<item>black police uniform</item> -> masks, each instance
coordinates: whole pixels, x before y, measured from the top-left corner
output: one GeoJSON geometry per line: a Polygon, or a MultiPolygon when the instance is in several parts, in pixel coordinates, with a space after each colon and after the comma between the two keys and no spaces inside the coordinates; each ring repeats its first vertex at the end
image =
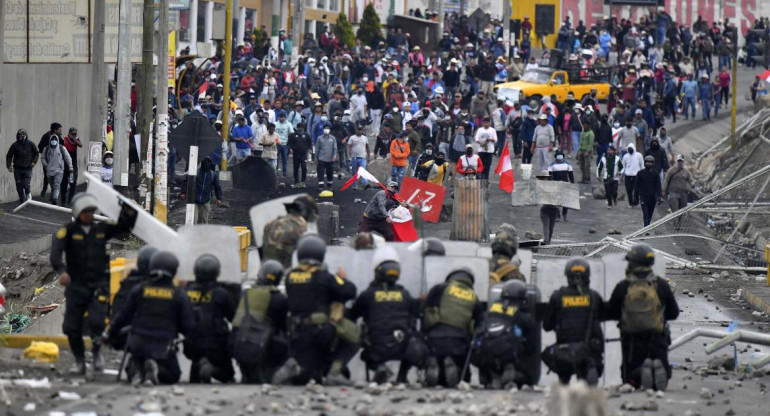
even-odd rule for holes
{"type": "Polygon", "coordinates": [[[357,291],[355,284],[330,273],[320,264],[313,264],[305,262],[291,270],[287,275],[285,284],[289,309],[292,319],[290,323],[291,329],[290,341],[292,357],[296,359],[303,370],[303,375],[296,380],[302,384],[311,378],[320,383],[334,361],[348,362],[355,354],[359,345],[341,341],[337,336],[337,331],[330,319],[331,306],[333,302],[345,302],[355,298],[357,291]]]}
{"type": "Polygon", "coordinates": [[[540,329],[531,314],[513,302],[503,300],[490,303],[483,321],[479,328],[471,362],[479,368],[482,384],[490,384],[493,375],[500,376],[507,364],[513,364],[515,369],[515,376],[513,380],[518,386],[534,384],[534,376],[524,364],[538,353],[538,344],[534,333],[540,329]]]}
{"type": "Polygon", "coordinates": [[[158,366],[158,382],[165,384],[177,383],[182,375],[177,358],[176,351],[172,344],[180,332],[188,337],[195,331],[196,324],[188,297],[181,289],[175,288],[171,278],[159,278],[136,287],[131,291],[124,307],[117,315],[111,325],[109,335],[112,340],[126,325],[133,325],[127,343],[127,348],[131,355],[135,368],[141,368],[146,360],[155,360],[158,366]]]}
{"type": "MultiPolygon", "coordinates": [[[[463,367],[469,350],[475,323],[480,323],[483,318],[483,307],[473,289],[473,280],[467,276],[462,276],[450,281],[436,285],[429,292],[426,299],[422,327],[427,339],[431,358],[438,360],[440,371],[438,379],[439,384],[447,385],[445,372],[444,359],[450,358],[459,369],[463,367]]],[[[466,375],[466,380],[470,380],[470,371],[466,375]]]]}
{"type": "Polygon", "coordinates": [[[194,330],[184,340],[184,355],[192,361],[190,373],[190,383],[196,383],[201,381],[199,376],[201,359],[206,358],[214,368],[212,377],[224,383],[233,381],[234,370],[228,348],[229,327],[227,323],[233,320],[235,309],[228,291],[214,282],[192,282],[186,286],[185,291],[192,307],[194,317],[196,324],[194,330]]]}
{"type": "Polygon", "coordinates": [[[594,290],[569,286],[564,286],[553,293],[550,299],[543,324],[543,329],[547,331],[555,330],[557,338],[556,345],[546,349],[543,360],[548,361],[545,357],[553,353],[552,348],[568,348],[575,352],[575,360],[569,365],[559,365],[554,369],[563,383],[568,383],[573,373],[580,379],[588,379],[590,368],[595,367],[597,377],[601,376],[603,368],[604,336],[600,324],[603,318],[603,302],[601,296],[594,290]]]}
{"type": "Polygon", "coordinates": [[[231,350],[241,330],[241,325],[246,314],[245,296],[249,296],[249,314],[259,320],[262,316],[262,322],[270,327],[270,336],[265,345],[261,346],[267,353],[262,357],[249,357],[248,362],[239,360],[235,357],[241,371],[243,383],[257,384],[270,383],[275,372],[288,359],[288,343],[286,335],[288,307],[287,297],[274,286],[260,284],[248,289],[242,296],[235,315],[231,337],[231,350]],[[269,293],[267,298],[259,295],[265,292],[269,293]]]}
{"type": "Polygon", "coordinates": [[[406,375],[410,367],[419,364],[420,357],[412,357],[404,356],[411,336],[419,336],[415,331],[417,319],[419,315],[419,304],[404,287],[398,284],[375,280],[369,287],[359,295],[349,312],[350,319],[355,321],[359,318],[363,319],[365,323],[364,350],[362,354],[362,359],[370,369],[375,369],[380,365],[392,360],[398,360],[402,361],[398,376],[398,382],[406,382],[406,375]]]}
{"type": "Polygon", "coordinates": [[[129,232],[135,223],[136,217],[127,215],[123,210],[117,224],[94,223],[85,227],[77,219],[58,230],[53,236],[50,254],[50,262],[55,272],[60,274],[66,271],[72,280],[65,290],[66,306],[62,332],[67,335],[70,347],[77,361],[81,363],[85,358],[85,347],[83,339],[84,315],[88,312],[87,324],[92,338],[93,352],[98,355],[109,306],[109,294],[110,258],[106,248],[107,240],[129,232]],[[66,266],[62,255],[66,255],[66,266]]]}
{"type": "MultiPolygon", "coordinates": [[[[620,326],[623,361],[621,368],[621,376],[623,380],[635,386],[639,386],[641,377],[640,368],[646,359],[660,359],[666,371],[668,378],[671,379],[671,369],[668,359],[668,347],[671,343],[670,332],[667,325],[663,332],[658,333],[626,334],[620,326]]],[[[663,307],[663,314],[664,322],[677,319],[680,311],[677,302],[669,284],[663,279],[650,272],[648,279],[655,282],[657,294],[663,307]]],[[[621,320],[623,305],[630,284],[629,280],[623,280],[616,285],[607,306],[607,320],[621,320]]]]}

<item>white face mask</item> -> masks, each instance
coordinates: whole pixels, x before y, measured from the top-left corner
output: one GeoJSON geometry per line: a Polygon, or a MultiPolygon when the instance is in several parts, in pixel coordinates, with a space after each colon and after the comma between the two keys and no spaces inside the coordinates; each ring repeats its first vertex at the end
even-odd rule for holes
{"type": "Polygon", "coordinates": [[[430,149],[426,149],[426,154],[428,155],[432,155],[432,150],[430,149]]]}
{"type": "Polygon", "coordinates": [[[323,131],[325,135],[331,134],[330,133],[330,129],[324,129],[323,131]]]}
{"type": "Polygon", "coordinates": [[[616,128],[619,128],[620,127],[620,123],[618,122],[616,122],[612,125],[616,128]]]}
{"type": "Polygon", "coordinates": [[[364,82],[368,82],[368,79],[369,78],[365,77],[361,80],[364,82]]]}
{"type": "Polygon", "coordinates": [[[105,158],[105,164],[108,166],[112,166],[113,164],[113,158],[105,158]]]}

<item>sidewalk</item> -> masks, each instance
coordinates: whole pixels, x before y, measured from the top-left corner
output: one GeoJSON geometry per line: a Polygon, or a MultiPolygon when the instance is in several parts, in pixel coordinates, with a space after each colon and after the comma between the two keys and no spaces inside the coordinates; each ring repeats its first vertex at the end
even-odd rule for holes
{"type": "MultiPolygon", "coordinates": [[[[38,253],[46,251],[50,248],[53,233],[63,225],[70,221],[71,217],[69,214],[32,206],[28,206],[15,214],[12,210],[18,206],[17,202],[10,203],[0,204],[0,253],[0,257],[9,257],[17,252],[38,253]]],[[[33,198],[39,200],[41,198],[33,198]]]]}

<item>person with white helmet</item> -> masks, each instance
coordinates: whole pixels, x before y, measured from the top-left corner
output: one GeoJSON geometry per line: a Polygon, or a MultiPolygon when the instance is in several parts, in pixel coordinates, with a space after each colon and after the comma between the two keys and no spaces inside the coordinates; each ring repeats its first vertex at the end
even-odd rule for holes
{"type": "Polygon", "coordinates": [[[112,238],[129,232],[135,224],[137,213],[130,205],[123,203],[117,224],[98,223],[94,222],[94,213],[98,206],[96,196],[86,193],[79,193],[72,199],[72,214],[75,219],[58,230],[53,237],[50,255],[50,262],[53,269],[59,276],[59,283],[65,287],[66,308],[64,313],[63,332],[67,336],[75,361],[69,373],[82,375],[86,374],[85,347],[83,339],[84,322],[88,324],[92,340],[92,347],[94,371],[102,372],[103,362],[100,353],[102,342],[101,335],[105,328],[105,319],[109,305],[109,255],[106,248],[107,242],[112,238]],[[84,316],[88,312],[87,323],[84,316]]]}

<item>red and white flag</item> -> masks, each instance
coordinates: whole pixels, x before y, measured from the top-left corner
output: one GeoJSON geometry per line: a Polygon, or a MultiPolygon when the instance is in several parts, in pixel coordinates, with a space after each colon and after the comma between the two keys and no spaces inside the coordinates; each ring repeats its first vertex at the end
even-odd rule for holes
{"type": "Polygon", "coordinates": [[[512,193],[514,188],[514,179],[509,150],[509,143],[506,141],[505,145],[496,168],[495,173],[500,176],[499,188],[509,193],[512,193]]]}
{"type": "Polygon", "coordinates": [[[362,167],[359,167],[356,173],[342,186],[340,190],[344,190],[353,185],[360,179],[364,179],[371,183],[375,183],[381,187],[382,189],[386,189],[385,186],[380,183],[372,174],[367,171],[362,167]]]}
{"type": "Polygon", "coordinates": [[[770,82],[770,70],[766,70],[761,74],[760,78],[767,82],[770,82]]]}

